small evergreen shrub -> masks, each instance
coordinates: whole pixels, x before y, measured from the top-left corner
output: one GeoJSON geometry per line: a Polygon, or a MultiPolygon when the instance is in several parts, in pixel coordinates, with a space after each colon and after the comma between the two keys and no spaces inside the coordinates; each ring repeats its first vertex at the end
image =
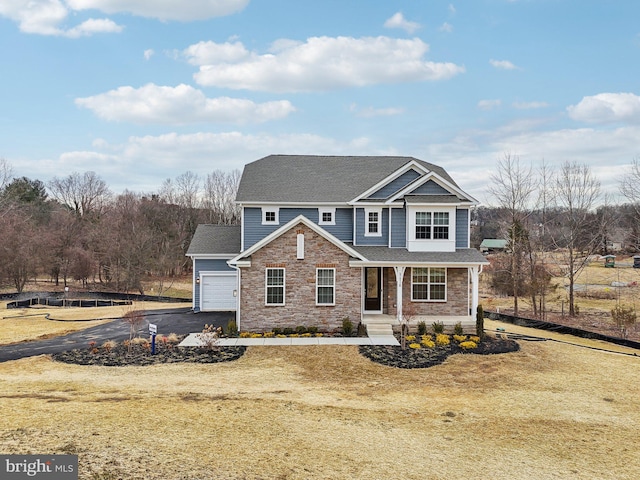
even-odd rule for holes
{"type": "Polygon", "coordinates": [[[427,332],[427,328],[426,323],[425,321],[421,321],[417,323],[418,333],[421,336],[426,334],[427,332]]]}
{"type": "Polygon", "coordinates": [[[226,330],[225,328],[225,333],[229,336],[237,336],[238,332],[236,321],[235,319],[230,319],[227,323],[226,330]]]}
{"type": "Polygon", "coordinates": [[[438,334],[442,334],[444,331],[444,324],[440,321],[435,321],[437,322],[433,322],[432,327],[433,333],[437,335],[438,334]]]}
{"type": "Polygon", "coordinates": [[[311,326],[307,328],[307,332],[316,335],[314,334],[318,333],[318,327],[316,326],[311,326]]]}
{"type": "Polygon", "coordinates": [[[353,334],[353,323],[348,316],[342,319],[342,332],[345,336],[349,336],[353,334]]]}
{"type": "Polygon", "coordinates": [[[292,328],[290,327],[287,327],[283,328],[283,334],[286,335],[291,335],[296,331],[292,328]]]}
{"type": "Polygon", "coordinates": [[[476,335],[481,338],[484,338],[484,314],[482,305],[478,305],[477,309],[476,318],[476,335]]]}
{"type": "Polygon", "coordinates": [[[307,332],[307,327],[303,326],[304,325],[300,325],[295,328],[295,332],[299,334],[303,334],[307,332]]]}
{"type": "Polygon", "coordinates": [[[457,335],[463,335],[464,332],[463,329],[461,322],[457,322],[454,326],[454,334],[457,335]]]}
{"type": "Polygon", "coordinates": [[[361,337],[366,336],[366,325],[365,325],[361,322],[358,323],[357,332],[357,336],[361,337]]]}
{"type": "Polygon", "coordinates": [[[274,327],[272,330],[273,334],[277,336],[282,334],[282,329],[278,327],[274,327]]]}

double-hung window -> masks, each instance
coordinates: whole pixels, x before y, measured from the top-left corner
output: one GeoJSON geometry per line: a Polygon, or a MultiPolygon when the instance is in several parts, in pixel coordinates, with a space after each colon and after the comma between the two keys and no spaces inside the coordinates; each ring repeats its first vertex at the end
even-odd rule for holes
{"type": "Polygon", "coordinates": [[[266,268],[265,287],[265,305],[281,306],[285,304],[285,268],[266,268]]]}
{"type": "Polygon", "coordinates": [[[381,223],[381,219],[382,213],[381,209],[365,209],[365,236],[382,236],[381,223]]]}
{"type": "Polygon", "coordinates": [[[445,240],[449,240],[449,212],[434,212],[418,211],[415,215],[415,240],[421,240],[426,239],[445,240]]]}
{"type": "Polygon", "coordinates": [[[316,305],[335,305],[335,268],[316,268],[316,305]]]}
{"type": "Polygon", "coordinates": [[[428,268],[412,268],[412,301],[446,301],[446,268],[441,268],[432,267],[428,268]]]}

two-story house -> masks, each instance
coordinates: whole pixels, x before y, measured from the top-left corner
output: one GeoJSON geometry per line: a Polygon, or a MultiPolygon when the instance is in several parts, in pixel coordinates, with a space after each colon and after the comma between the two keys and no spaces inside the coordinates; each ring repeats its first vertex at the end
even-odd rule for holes
{"type": "Polygon", "coordinates": [[[486,259],[476,250],[470,248],[470,209],[478,202],[462,190],[441,167],[410,157],[392,157],[272,155],[245,165],[236,200],[242,211],[240,226],[199,225],[187,254],[193,261],[193,311],[236,311],[238,328],[248,331],[266,331],[275,327],[316,326],[321,330],[341,328],[343,318],[348,317],[355,323],[396,323],[410,315],[412,323],[423,320],[429,325],[437,320],[451,326],[460,321],[468,330],[473,330],[478,299],[478,278],[486,259]]]}

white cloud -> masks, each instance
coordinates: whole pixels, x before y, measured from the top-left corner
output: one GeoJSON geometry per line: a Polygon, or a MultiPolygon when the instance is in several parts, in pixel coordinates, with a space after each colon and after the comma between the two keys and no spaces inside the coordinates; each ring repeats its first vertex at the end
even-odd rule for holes
{"type": "Polygon", "coordinates": [[[371,147],[369,139],[360,137],[344,141],[313,134],[295,134],[281,135],[259,134],[253,135],[232,131],[219,133],[203,132],[188,134],[168,133],[163,135],[130,137],[124,144],[109,143],[101,139],[94,147],[94,151],[75,151],[67,152],[52,160],[22,161],[19,174],[29,175],[26,169],[37,168],[43,180],[58,175],[62,171],[86,171],[87,165],[105,180],[113,191],[120,192],[127,190],[150,193],[158,190],[165,178],[173,178],[188,170],[203,176],[217,169],[227,170],[242,169],[245,164],[275,152],[284,152],[292,154],[307,154],[311,152],[322,155],[369,154],[383,154],[371,147]]]}
{"type": "Polygon", "coordinates": [[[384,26],[386,28],[399,28],[405,30],[407,33],[412,34],[416,31],[422,27],[419,23],[407,20],[401,12],[397,12],[391,17],[385,21],[384,26]]]}
{"type": "Polygon", "coordinates": [[[167,20],[190,21],[230,15],[239,12],[248,4],[250,0],[192,0],[180,2],[173,0],[66,0],[70,8],[77,10],[95,9],[109,14],[122,13],[129,13],[139,16],[167,20]]]}
{"type": "Polygon", "coordinates": [[[445,22],[439,27],[439,31],[449,33],[453,32],[453,26],[447,22],[445,22]]]}
{"type": "Polygon", "coordinates": [[[143,52],[143,55],[146,61],[150,60],[151,58],[155,53],[156,52],[152,49],[148,49],[143,52]]]}
{"type": "Polygon", "coordinates": [[[591,123],[612,123],[617,122],[640,123],[640,96],[630,93],[603,93],[593,96],[585,96],[577,105],[569,106],[567,110],[570,117],[575,120],[591,123]]]}
{"type": "Polygon", "coordinates": [[[522,110],[531,109],[536,109],[545,108],[549,106],[550,105],[546,102],[538,101],[534,101],[530,102],[515,102],[511,105],[517,109],[524,109],[522,110]]]}
{"type": "Polygon", "coordinates": [[[515,70],[519,68],[511,62],[506,60],[497,60],[491,59],[489,62],[492,66],[499,69],[508,70],[515,70]]]}
{"type": "Polygon", "coordinates": [[[502,103],[501,100],[497,99],[486,99],[484,100],[480,100],[477,105],[479,109],[486,110],[491,110],[491,109],[500,107],[502,103]]]}
{"type": "Polygon", "coordinates": [[[198,43],[190,46],[182,52],[187,58],[190,64],[198,66],[207,65],[218,63],[231,63],[240,61],[249,57],[250,53],[241,42],[237,42],[231,43],[227,42],[223,43],[217,43],[210,41],[206,42],[202,41],[198,43]]]}
{"type": "Polygon", "coordinates": [[[404,108],[395,107],[379,108],[370,107],[360,108],[355,103],[350,106],[350,111],[358,117],[366,118],[370,118],[384,116],[394,116],[399,115],[405,112],[404,108]]]}
{"type": "Polygon", "coordinates": [[[261,55],[255,52],[247,52],[241,44],[216,44],[212,42],[200,43],[188,48],[183,52],[190,63],[200,65],[200,70],[193,77],[201,85],[240,89],[279,92],[321,91],[340,88],[378,84],[411,82],[446,79],[464,72],[464,67],[451,63],[437,63],[423,60],[429,46],[420,39],[395,39],[381,36],[360,38],[346,37],[313,37],[302,43],[279,43],[280,52],[261,55]],[[216,60],[210,63],[204,63],[209,58],[216,60]],[[219,59],[226,54],[226,60],[219,59]]]}
{"type": "Polygon", "coordinates": [[[90,19],[65,32],[64,35],[71,38],[77,38],[83,36],[89,36],[95,33],[120,33],[123,29],[123,27],[108,19],[90,19]]]}
{"type": "Polygon", "coordinates": [[[109,14],[126,13],[163,20],[175,20],[184,21],[197,20],[233,14],[241,10],[248,4],[250,0],[190,0],[186,2],[177,2],[173,0],[0,0],[0,15],[8,18],[17,23],[21,31],[26,33],[74,38],[100,33],[119,33],[124,28],[109,19],[89,19],[76,26],[71,27],[64,25],[70,14],[84,10],[97,10],[109,14]]]}
{"type": "Polygon", "coordinates": [[[275,101],[255,104],[252,100],[223,97],[215,98],[207,98],[202,91],[184,84],[173,87],[148,84],[140,88],[125,86],[94,96],[75,99],[76,105],[92,110],[97,116],[109,121],[124,121],[142,124],[168,124],[177,125],[202,122],[259,123],[285,117],[296,110],[289,101],[275,101]]]}
{"type": "Polygon", "coordinates": [[[453,4],[449,4],[448,8],[450,15],[455,15],[456,13],[456,9],[454,5],[453,4]]]}
{"type": "Polygon", "coordinates": [[[63,24],[68,18],[70,11],[67,5],[60,0],[1,0],[0,5],[0,14],[18,23],[20,30],[25,33],[56,36],[63,36],[74,38],[91,35],[95,33],[117,33],[122,31],[123,27],[118,25],[110,19],[89,19],[72,28],[64,28],[63,24]]]}

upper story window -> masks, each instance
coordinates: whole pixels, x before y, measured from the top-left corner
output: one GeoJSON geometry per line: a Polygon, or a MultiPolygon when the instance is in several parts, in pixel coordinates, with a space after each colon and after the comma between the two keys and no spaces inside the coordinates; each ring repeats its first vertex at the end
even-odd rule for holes
{"type": "Polygon", "coordinates": [[[262,207],[262,225],[275,224],[279,224],[279,209],[272,207],[262,207]]]}
{"type": "Polygon", "coordinates": [[[419,211],[415,213],[415,239],[418,240],[424,239],[447,240],[449,239],[449,212],[433,212],[419,211]]]}
{"type": "Polygon", "coordinates": [[[265,276],[265,305],[280,306],[285,304],[285,268],[267,268],[265,276]]]}
{"type": "Polygon", "coordinates": [[[365,209],[365,236],[382,236],[381,225],[381,219],[382,213],[381,209],[365,209]]]}
{"type": "Polygon", "coordinates": [[[335,225],[335,208],[319,208],[319,218],[318,225],[335,225]]]}

